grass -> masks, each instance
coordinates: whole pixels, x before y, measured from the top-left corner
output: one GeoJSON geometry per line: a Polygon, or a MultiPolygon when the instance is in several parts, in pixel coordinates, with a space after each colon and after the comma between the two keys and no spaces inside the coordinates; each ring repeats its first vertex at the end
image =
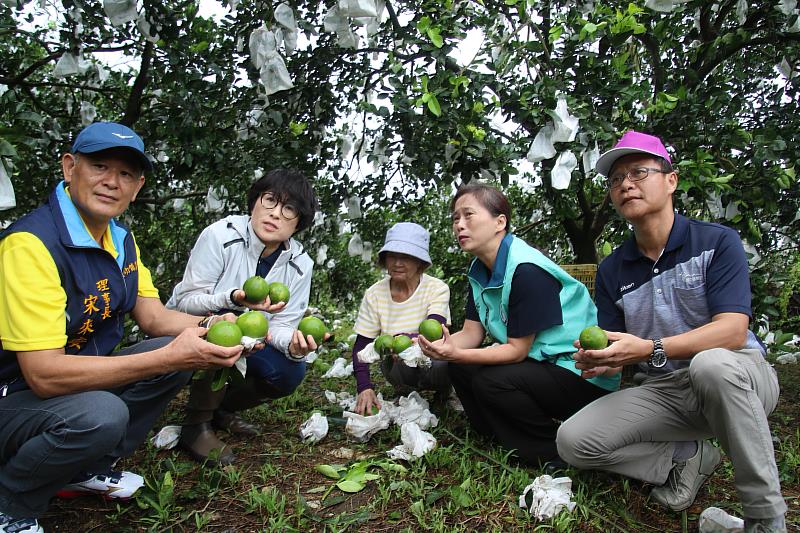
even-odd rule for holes
{"type": "MultiPolygon", "coordinates": [[[[327,438],[314,446],[301,443],[297,428],[315,409],[336,415],[336,407],[326,402],[323,391],[355,390],[353,378],[339,380],[321,379],[322,372],[312,364],[304,384],[293,395],[246,412],[243,416],[266,430],[260,437],[248,440],[222,435],[234,447],[239,460],[229,467],[201,467],[179,451],[158,451],[148,444],[118,466],[141,473],[148,482],[135,501],[123,503],[108,502],[92,497],[70,500],[55,500],[41,521],[46,531],[116,531],[202,531],[217,532],[284,531],[457,532],[464,531],[631,532],[669,532],[696,531],[699,513],[713,505],[740,516],[741,511],[733,484],[733,471],[727,459],[703,489],[694,505],[685,514],[668,512],[648,501],[649,486],[636,481],[602,473],[569,470],[577,508],[540,523],[518,506],[519,494],[541,472],[513,464],[502,450],[495,449],[470,432],[462,414],[443,408],[439,426],[430,430],[438,440],[437,448],[420,460],[406,465],[406,472],[381,469],[374,463],[387,462],[385,452],[399,443],[399,429],[395,426],[376,435],[367,444],[349,442],[341,427],[332,426],[327,438]],[[314,468],[320,464],[351,466],[359,462],[369,465],[364,471],[379,477],[364,482],[365,489],[352,493],[343,492],[314,468]]],[[[776,453],[783,491],[790,509],[787,518],[790,531],[800,531],[800,364],[777,367],[782,389],[781,401],[770,419],[776,442],[776,453]]],[[[186,398],[183,392],[161,418],[159,425],[179,422],[186,398]]],[[[384,396],[391,396],[391,388],[382,386],[384,396]]]]}

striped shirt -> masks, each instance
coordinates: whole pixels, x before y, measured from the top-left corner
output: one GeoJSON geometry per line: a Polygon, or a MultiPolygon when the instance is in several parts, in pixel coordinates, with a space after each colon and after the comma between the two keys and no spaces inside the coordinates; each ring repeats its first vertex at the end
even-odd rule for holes
{"type": "Polygon", "coordinates": [[[375,338],[382,334],[417,333],[419,324],[431,314],[441,315],[450,324],[449,287],[439,279],[423,274],[420,282],[414,293],[405,302],[396,302],[392,300],[388,276],[374,284],[366,291],[361,303],[354,330],[357,334],[370,338],[375,338]]]}

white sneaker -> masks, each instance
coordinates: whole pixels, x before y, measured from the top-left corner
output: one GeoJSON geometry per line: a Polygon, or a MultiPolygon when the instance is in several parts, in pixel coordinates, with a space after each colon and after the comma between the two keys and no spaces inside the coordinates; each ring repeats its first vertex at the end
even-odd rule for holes
{"type": "Polygon", "coordinates": [[[19,518],[15,519],[3,513],[0,513],[0,533],[44,533],[44,531],[38,523],[38,520],[34,518],[19,518]]]}
{"type": "Polygon", "coordinates": [[[86,479],[71,482],[59,491],[56,496],[62,498],[73,498],[89,494],[97,494],[106,499],[118,499],[125,500],[131,498],[144,484],[143,478],[137,474],[126,471],[111,471],[105,474],[87,474],[86,479]]]}

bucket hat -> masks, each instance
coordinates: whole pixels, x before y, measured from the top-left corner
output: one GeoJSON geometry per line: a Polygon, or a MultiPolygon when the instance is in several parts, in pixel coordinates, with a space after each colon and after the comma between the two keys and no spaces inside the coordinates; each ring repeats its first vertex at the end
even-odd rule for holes
{"type": "Polygon", "coordinates": [[[402,222],[394,225],[387,231],[385,243],[379,252],[379,256],[386,252],[402,253],[416,258],[430,266],[432,264],[429,253],[429,234],[427,230],[419,224],[408,222],[402,222]]]}

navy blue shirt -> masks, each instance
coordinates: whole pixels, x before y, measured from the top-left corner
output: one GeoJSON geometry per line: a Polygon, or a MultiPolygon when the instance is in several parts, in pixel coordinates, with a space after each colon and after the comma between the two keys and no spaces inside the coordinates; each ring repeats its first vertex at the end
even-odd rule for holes
{"type": "MultiPolygon", "coordinates": [[[[650,339],[677,335],[697,328],[709,323],[714,315],[725,312],[741,313],[751,317],[751,297],[748,264],[741,240],[733,229],[717,224],[693,220],[676,214],[666,246],[659,259],[655,262],[641,253],[633,236],[625,242],[600,264],[597,273],[595,299],[600,327],[607,330],[630,333],[642,338],[650,339]]],[[[689,365],[689,360],[678,361],[670,360],[659,373],[665,373],[689,365]]],[[[745,348],[765,350],[759,341],[749,330],[745,348]]],[[[656,373],[644,363],[640,363],[641,369],[656,373]]]]}
{"type": "MultiPolygon", "coordinates": [[[[521,338],[563,323],[561,306],[559,294],[562,286],[557,279],[538,266],[531,263],[524,263],[519,265],[513,275],[511,290],[509,295],[507,333],[509,338],[521,338]]],[[[473,293],[469,289],[466,310],[466,319],[481,322],[475,306],[473,293]]]]}

